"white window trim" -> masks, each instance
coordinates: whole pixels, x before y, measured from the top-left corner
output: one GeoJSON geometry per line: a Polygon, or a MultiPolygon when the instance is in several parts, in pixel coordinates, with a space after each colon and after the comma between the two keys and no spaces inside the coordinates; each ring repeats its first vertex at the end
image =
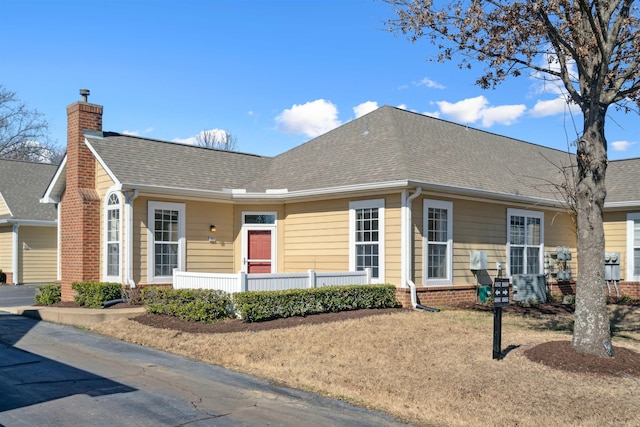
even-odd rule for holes
{"type": "Polygon", "coordinates": [[[155,241],[154,237],[155,225],[155,210],[160,209],[173,210],[177,210],[179,215],[178,228],[178,271],[185,271],[186,265],[186,211],[185,204],[181,203],[160,202],[148,201],[148,208],[147,246],[147,279],[148,283],[173,283],[173,276],[155,276],[155,241]]]}
{"type": "Polygon", "coordinates": [[[248,255],[248,231],[253,230],[271,230],[271,273],[273,274],[278,271],[277,266],[277,223],[278,221],[277,212],[263,211],[242,211],[242,227],[241,231],[242,235],[242,261],[241,270],[246,272],[248,267],[247,263],[248,255]],[[245,221],[247,215],[273,215],[275,219],[275,224],[247,224],[245,221]]]}
{"type": "MultiPolygon", "coordinates": [[[[544,239],[545,235],[544,228],[544,212],[507,208],[507,218],[506,222],[507,234],[506,247],[507,273],[510,279],[512,275],[511,272],[510,257],[511,253],[510,234],[511,230],[510,223],[511,216],[519,216],[539,218],[540,220],[540,242],[539,249],[540,247],[539,259],[538,274],[543,274],[544,252],[544,239]]],[[[534,247],[531,244],[530,247],[534,247]]],[[[524,256],[526,256],[525,252],[524,256]]]]}
{"type": "Polygon", "coordinates": [[[386,262],[385,253],[385,199],[374,199],[370,200],[352,201],[349,204],[349,267],[350,271],[356,271],[356,243],[355,239],[356,225],[356,209],[378,208],[378,222],[379,228],[378,233],[379,239],[378,243],[379,245],[378,249],[379,263],[378,269],[379,277],[371,279],[374,284],[380,284],[385,283],[385,266],[386,262]]]}
{"type": "Polygon", "coordinates": [[[452,259],[453,257],[453,203],[448,201],[444,201],[429,199],[424,199],[423,204],[423,283],[426,285],[452,285],[453,265],[452,259]],[[447,258],[447,274],[446,278],[429,279],[427,276],[428,253],[427,249],[428,241],[428,208],[434,208],[445,209],[448,211],[447,232],[448,239],[446,244],[447,258]]]}
{"type": "Polygon", "coordinates": [[[122,194],[116,191],[109,191],[106,196],[104,201],[103,240],[103,280],[107,282],[114,282],[121,283],[122,279],[123,253],[123,206],[122,202],[123,198],[122,194]],[[108,224],[109,198],[114,194],[118,197],[119,203],[118,208],[120,212],[119,217],[119,265],[119,271],[118,276],[108,276],[108,224]]]}
{"type": "Polygon", "coordinates": [[[640,212],[638,213],[628,213],[627,216],[627,273],[627,281],[640,281],[640,276],[632,274],[634,273],[634,221],[640,219],[640,212]]]}

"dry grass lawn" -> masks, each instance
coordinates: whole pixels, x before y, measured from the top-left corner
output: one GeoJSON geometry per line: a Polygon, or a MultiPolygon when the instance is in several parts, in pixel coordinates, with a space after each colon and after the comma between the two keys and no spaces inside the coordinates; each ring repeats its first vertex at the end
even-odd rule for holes
{"type": "MultiPolygon", "coordinates": [[[[366,407],[383,411],[416,425],[459,426],[640,426],[640,378],[628,376],[611,377],[563,372],[532,362],[523,354],[526,349],[547,341],[570,340],[571,316],[535,317],[504,313],[503,318],[502,348],[513,346],[504,359],[492,360],[493,313],[458,310],[449,310],[438,313],[410,311],[318,325],[304,325],[289,329],[225,334],[192,334],[152,328],[131,320],[121,320],[101,323],[93,328],[95,332],[197,359],[272,380],[281,384],[344,399],[366,407]]],[[[614,346],[630,348],[640,353],[640,307],[614,306],[612,316],[615,320],[614,346]]]]}

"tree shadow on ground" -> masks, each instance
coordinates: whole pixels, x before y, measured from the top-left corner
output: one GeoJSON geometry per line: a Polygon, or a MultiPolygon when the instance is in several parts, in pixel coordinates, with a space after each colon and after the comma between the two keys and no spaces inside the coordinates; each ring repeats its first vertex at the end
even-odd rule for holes
{"type": "Polygon", "coordinates": [[[0,402],[0,412],[38,404],[78,394],[83,394],[94,397],[119,393],[127,393],[137,390],[128,386],[91,373],[21,349],[18,342],[40,323],[36,320],[9,314],[0,314],[0,390],[3,390],[0,402]]]}

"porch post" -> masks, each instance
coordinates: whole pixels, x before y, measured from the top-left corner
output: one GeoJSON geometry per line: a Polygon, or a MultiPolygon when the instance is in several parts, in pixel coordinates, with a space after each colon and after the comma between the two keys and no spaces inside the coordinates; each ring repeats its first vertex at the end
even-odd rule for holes
{"type": "Polygon", "coordinates": [[[315,288],[316,286],[316,274],[314,270],[313,269],[309,269],[308,272],[308,276],[309,278],[308,283],[308,287],[311,288],[315,288]]]}
{"type": "Polygon", "coordinates": [[[19,246],[19,232],[20,224],[13,224],[12,231],[12,245],[13,249],[12,264],[12,284],[17,285],[20,279],[19,264],[19,257],[23,256],[22,250],[19,246]]]}
{"type": "Polygon", "coordinates": [[[247,273],[241,270],[238,274],[238,282],[239,280],[238,287],[240,292],[247,292],[248,290],[248,286],[247,273]]]}
{"type": "Polygon", "coordinates": [[[364,269],[366,277],[366,283],[364,284],[371,284],[372,278],[372,269],[370,268],[366,268],[364,269]]]}

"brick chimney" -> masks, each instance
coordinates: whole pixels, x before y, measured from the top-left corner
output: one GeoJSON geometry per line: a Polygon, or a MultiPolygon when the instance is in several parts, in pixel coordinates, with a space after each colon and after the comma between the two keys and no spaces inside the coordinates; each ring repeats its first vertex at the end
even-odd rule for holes
{"type": "Polygon", "coordinates": [[[85,143],[84,130],[102,131],[103,106],[88,103],[89,89],[80,89],[82,100],[67,106],[67,120],[66,187],[60,203],[60,246],[62,301],[73,301],[73,297],[76,293],[71,287],[73,282],[100,281],[100,199],[95,187],[96,160],[85,143]]]}

